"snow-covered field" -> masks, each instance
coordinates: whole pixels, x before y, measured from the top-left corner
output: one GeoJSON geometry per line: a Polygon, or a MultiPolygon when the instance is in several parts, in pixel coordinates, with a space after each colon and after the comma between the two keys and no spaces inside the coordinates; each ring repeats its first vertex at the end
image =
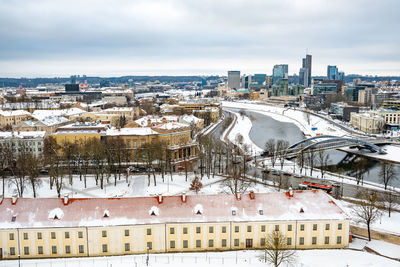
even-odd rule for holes
{"type": "MultiPolygon", "coordinates": [[[[179,174],[173,174],[172,181],[170,174],[166,175],[163,182],[161,175],[156,175],[157,185],[154,185],[153,176],[150,179],[150,184],[148,187],[148,179],[147,175],[133,175],[129,176],[127,184],[125,176],[121,176],[121,180],[117,180],[117,184],[115,187],[113,177],[109,179],[109,183],[105,183],[103,190],[95,184],[95,180],[94,175],[88,175],[87,180],[87,188],[84,187],[84,180],[80,181],[78,174],[73,176],[73,184],[69,185],[68,178],[64,178],[64,185],[60,196],[67,194],[71,197],[81,198],[123,197],[149,196],[161,194],[166,195],[173,195],[185,193],[188,194],[193,194],[193,192],[189,191],[190,185],[194,177],[194,173],[188,173],[187,181],[184,173],[179,174]]],[[[226,178],[218,175],[208,177],[205,174],[201,181],[203,186],[199,194],[229,193],[229,189],[221,182],[226,178]]],[[[37,197],[48,198],[57,197],[55,186],[50,191],[49,178],[41,178],[41,184],[37,188],[37,197]]],[[[16,191],[16,186],[10,179],[6,179],[5,193],[4,197],[11,197],[16,191]]],[[[259,185],[253,185],[247,190],[257,192],[268,192],[275,191],[275,189],[259,185]]],[[[23,196],[29,198],[33,197],[32,189],[28,183],[26,183],[26,188],[23,196]]],[[[0,182],[0,192],[2,192],[2,185],[0,182]]]]}
{"type": "MultiPolygon", "coordinates": [[[[249,266],[271,266],[261,260],[264,251],[252,251],[215,252],[209,253],[190,253],[168,254],[151,254],[149,257],[149,266],[157,267],[170,266],[180,266],[184,267],[191,266],[208,266],[212,267],[223,266],[236,266],[240,267],[249,266]]],[[[371,267],[393,267],[400,266],[400,262],[362,251],[336,249],[338,250],[311,250],[297,251],[295,266],[310,267],[336,267],[341,266],[358,267],[362,267],[366,266],[371,267]]],[[[122,256],[99,258],[82,258],[43,260],[21,260],[21,267],[79,267],[83,266],[88,267],[109,267],[113,266],[118,267],[146,266],[146,255],[136,255],[134,256],[122,256]]],[[[18,261],[6,261],[0,263],[0,267],[9,267],[18,266],[18,261]]],[[[378,244],[384,250],[385,245],[378,244]]],[[[283,267],[288,266],[283,263],[283,267]]]]}

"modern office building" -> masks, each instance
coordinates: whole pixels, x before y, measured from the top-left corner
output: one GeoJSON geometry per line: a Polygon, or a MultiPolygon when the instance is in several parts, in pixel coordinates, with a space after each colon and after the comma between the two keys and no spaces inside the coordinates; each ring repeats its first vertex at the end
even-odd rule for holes
{"type": "Polygon", "coordinates": [[[281,80],[282,79],[287,79],[288,77],[288,65],[286,64],[281,64],[279,65],[275,65],[273,69],[273,84],[275,84],[281,80]]]}
{"type": "Polygon", "coordinates": [[[240,71],[228,71],[228,87],[231,89],[239,89],[240,87],[240,71]]]}
{"type": "Polygon", "coordinates": [[[338,74],[338,70],[337,66],[333,65],[328,65],[327,68],[327,79],[330,80],[338,80],[339,75],[338,74]]]}
{"type": "Polygon", "coordinates": [[[311,85],[311,80],[312,62],[312,56],[310,55],[306,55],[306,57],[302,59],[302,68],[300,69],[299,76],[299,83],[305,87],[307,88],[308,87],[311,85]]]}
{"type": "Polygon", "coordinates": [[[255,74],[252,76],[252,80],[251,83],[252,87],[260,88],[264,87],[266,80],[266,74],[255,74]]]}

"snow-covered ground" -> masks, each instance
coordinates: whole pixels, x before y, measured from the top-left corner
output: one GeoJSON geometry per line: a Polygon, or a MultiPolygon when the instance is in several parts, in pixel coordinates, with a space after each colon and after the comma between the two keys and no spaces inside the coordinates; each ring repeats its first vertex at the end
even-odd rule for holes
{"type": "MultiPolygon", "coordinates": [[[[251,251],[194,253],[160,254],[149,254],[149,266],[157,267],[170,266],[184,267],[193,266],[208,266],[212,267],[227,266],[236,266],[240,267],[255,266],[272,266],[262,261],[263,251],[249,250],[251,251]]],[[[366,266],[371,267],[394,267],[400,265],[398,261],[392,260],[363,251],[347,250],[340,249],[332,250],[301,250],[296,252],[296,261],[294,266],[311,267],[336,267],[341,266],[358,267],[362,267],[366,266]]],[[[113,266],[124,267],[137,267],[146,266],[146,261],[147,255],[137,255],[133,256],[122,256],[98,258],[82,258],[60,259],[34,260],[21,260],[21,267],[78,267],[82,266],[91,267],[109,267],[113,266]]],[[[18,261],[5,261],[0,263],[0,267],[7,267],[18,266],[18,261]]],[[[379,246],[384,249],[384,244],[379,246]]],[[[288,266],[283,263],[283,267],[288,266]]],[[[399,245],[394,247],[398,249],[399,245]]]]}
{"type": "MultiPolygon", "coordinates": [[[[185,193],[188,194],[193,194],[193,192],[189,191],[190,185],[194,177],[194,173],[188,173],[187,181],[184,172],[179,174],[173,174],[172,181],[170,174],[166,175],[163,182],[161,175],[156,175],[157,184],[155,187],[152,175],[150,179],[150,186],[148,186],[148,179],[147,175],[130,175],[127,183],[124,175],[117,182],[117,186],[114,186],[114,179],[110,178],[109,183],[105,183],[103,190],[95,184],[95,180],[94,175],[88,175],[87,180],[87,188],[84,187],[84,180],[80,181],[78,175],[73,175],[73,182],[72,187],[68,182],[67,178],[64,179],[64,186],[61,192],[61,196],[67,194],[71,197],[79,198],[114,197],[125,197],[148,196],[161,194],[166,195],[173,195],[185,193]]],[[[222,181],[226,178],[216,175],[208,178],[206,174],[201,181],[203,186],[199,194],[229,193],[229,189],[222,181]]],[[[37,197],[48,198],[57,197],[57,193],[55,187],[50,191],[49,178],[41,178],[41,184],[37,188],[37,197]]],[[[10,179],[6,179],[5,193],[4,197],[11,197],[16,191],[15,185],[10,179]]],[[[247,190],[257,192],[268,192],[275,191],[275,189],[261,185],[253,185],[247,190]]],[[[23,196],[29,198],[33,197],[32,189],[28,183],[26,183],[26,188],[23,196]]],[[[2,185],[0,182],[0,192],[2,192],[2,185]]]]}
{"type": "Polygon", "coordinates": [[[242,116],[238,113],[236,112],[232,112],[236,117],[236,122],[228,136],[228,138],[232,143],[237,144],[236,139],[239,134],[243,136],[243,144],[246,144],[248,147],[250,149],[248,150],[254,152],[250,154],[258,153],[261,153],[264,149],[260,148],[251,141],[249,134],[252,127],[252,123],[248,116],[242,116]]]}

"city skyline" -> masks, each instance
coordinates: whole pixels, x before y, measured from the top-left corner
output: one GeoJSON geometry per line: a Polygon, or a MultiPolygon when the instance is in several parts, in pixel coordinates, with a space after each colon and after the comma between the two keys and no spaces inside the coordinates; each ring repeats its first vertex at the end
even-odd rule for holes
{"type": "Polygon", "coordinates": [[[325,76],[327,65],[336,65],[347,74],[400,76],[399,36],[395,34],[398,23],[396,11],[400,5],[397,1],[334,1],[282,1],[278,3],[270,1],[204,1],[197,3],[176,0],[172,1],[131,1],[119,0],[111,6],[105,1],[96,2],[60,1],[56,3],[49,1],[1,1],[0,21],[1,25],[0,58],[0,77],[66,77],[78,73],[84,73],[90,76],[157,75],[226,75],[226,71],[236,69],[245,74],[264,73],[271,75],[274,64],[289,64],[289,75],[298,74],[306,53],[313,56],[312,76],[325,76]]]}

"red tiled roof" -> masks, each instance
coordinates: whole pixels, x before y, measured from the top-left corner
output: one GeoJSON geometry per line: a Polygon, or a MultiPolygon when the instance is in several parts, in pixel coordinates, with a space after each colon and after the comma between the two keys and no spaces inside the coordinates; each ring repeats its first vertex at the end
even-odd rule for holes
{"type": "Polygon", "coordinates": [[[70,199],[68,204],[64,206],[63,199],[36,199],[20,198],[13,206],[10,198],[3,199],[0,205],[0,228],[26,228],[94,226],[142,224],[184,222],[212,222],[235,221],[262,221],[347,219],[346,214],[334,203],[329,195],[322,191],[314,191],[295,191],[293,197],[288,196],[285,192],[279,193],[254,193],[254,199],[250,199],[250,194],[242,195],[240,201],[233,195],[220,194],[216,195],[188,195],[184,202],[182,196],[163,196],[160,204],[157,197],[113,198],[103,198],[99,199],[93,198],[78,198],[70,199]],[[49,214],[57,214],[58,219],[49,218],[49,214]],[[17,216],[15,222],[11,222],[13,214],[17,216]],[[201,214],[197,214],[198,208],[194,207],[201,207],[201,214]],[[236,210],[236,215],[232,215],[232,210],[236,210]],[[259,210],[263,210],[263,215],[259,215],[259,210]],[[300,213],[300,208],[305,211],[300,213]],[[109,216],[105,217],[106,212],[109,216]]]}

